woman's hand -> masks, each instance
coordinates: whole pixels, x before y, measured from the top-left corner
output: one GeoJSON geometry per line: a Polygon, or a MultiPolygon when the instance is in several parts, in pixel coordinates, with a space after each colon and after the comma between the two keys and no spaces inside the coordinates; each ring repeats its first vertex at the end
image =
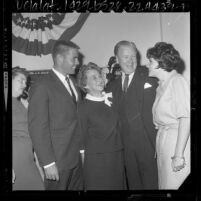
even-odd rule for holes
{"type": "Polygon", "coordinates": [[[172,158],[171,156],[172,162],[172,170],[175,172],[179,171],[184,168],[186,164],[185,163],[185,159],[186,158],[182,157],[173,156],[172,158]]]}
{"type": "Polygon", "coordinates": [[[12,182],[14,185],[16,177],[15,174],[14,169],[12,169],[12,182]]]}

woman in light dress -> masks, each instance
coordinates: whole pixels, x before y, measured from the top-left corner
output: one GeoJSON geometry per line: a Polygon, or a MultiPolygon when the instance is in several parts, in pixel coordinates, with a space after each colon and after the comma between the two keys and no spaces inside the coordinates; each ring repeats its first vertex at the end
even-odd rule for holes
{"type": "Polygon", "coordinates": [[[147,57],[149,60],[148,69],[149,67],[149,76],[156,77],[159,79],[159,84],[157,91],[156,98],[153,107],[153,115],[154,123],[158,129],[156,141],[156,148],[158,171],[159,185],[159,189],[178,189],[182,184],[190,173],[190,88],[188,83],[182,75],[178,73],[181,60],[179,53],[172,45],[164,42],[155,43],[155,46],[147,50],[147,57]]]}

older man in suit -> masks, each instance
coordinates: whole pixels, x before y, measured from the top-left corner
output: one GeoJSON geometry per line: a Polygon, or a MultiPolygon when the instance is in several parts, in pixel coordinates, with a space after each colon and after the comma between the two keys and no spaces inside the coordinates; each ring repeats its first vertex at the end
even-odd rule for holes
{"type": "Polygon", "coordinates": [[[129,190],[134,190],[157,189],[157,166],[155,156],[155,142],[156,132],[152,120],[152,107],[155,97],[155,90],[157,86],[157,81],[148,77],[148,68],[137,65],[137,48],[133,42],[125,41],[121,41],[114,47],[114,52],[122,71],[122,76],[108,84],[107,91],[112,91],[113,95],[114,101],[122,121],[122,136],[125,152],[125,165],[129,190]]]}
{"type": "Polygon", "coordinates": [[[30,95],[30,99],[28,111],[29,129],[34,149],[38,157],[39,163],[44,168],[45,182],[45,186],[46,190],[82,190],[83,185],[82,182],[82,178],[81,163],[79,151],[80,145],[80,137],[78,123],[76,102],[80,100],[80,94],[73,79],[72,79],[70,75],[75,73],[75,69],[78,64],[78,51],[79,47],[71,41],[57,41],[54,46],[52,54],[54,65],[50,73],[38,82],[35,83],[31,88],[30,95]]]}

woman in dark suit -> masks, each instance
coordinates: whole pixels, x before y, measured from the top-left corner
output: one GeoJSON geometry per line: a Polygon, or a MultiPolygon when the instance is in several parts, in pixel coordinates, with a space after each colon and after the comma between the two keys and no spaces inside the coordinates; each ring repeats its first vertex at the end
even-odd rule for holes
{"type": "Polygon", "coordinates": [[[13,190],[44,190],[43,182],[38,169],[34,161],[34,157],[31,140],[29,136],[28,129],[27,109],[21,101],[19,97],[22,95],[24,90],[26,86],[27,78],[27,74],[26,70],[18,67],[12,68],[12,133],[13,155],[13,190]]]}
{"type": "Polygon", "coordinates": [[[112,97],[110,93],[106,93],[103,91],[104,87],[104,82],[103,78],[101,74],[101,69],[95,65],[90,63],[87,65],[82,67],[78,75],[78,81],[79,85],[84,92],[87,93],[85,98],[83,102],[79,105],[78,109],[80,122],[82,130],[83,145],[84,153],[84,174],[85,190],[124,190],[124,179],[123,156],[123,150],[119,130],[119,119],[117,113],[113,109],[112,102],[107,98],[112,97]]]}

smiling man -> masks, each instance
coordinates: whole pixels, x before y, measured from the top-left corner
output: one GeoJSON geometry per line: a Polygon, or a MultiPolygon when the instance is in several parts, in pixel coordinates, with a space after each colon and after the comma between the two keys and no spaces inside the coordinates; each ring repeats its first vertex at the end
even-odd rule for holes
{"type": "Polygon", "coordinates": [[[155,98],[155,90],[158,82],[152,78],[148,78],[148,70],[146,67],[138,66],[137,57],[137,49],[134,43],[129,41],[120,41],[115,45],[114,51],[117,61],[121,68],[122,76],[108,84],[107,91],[112,91],[115,103],[118,105],[117,109],[121,118],[122,126],[122,131],[121,133],[123,141],[125,154],[125,166],[127,178],[128,190],[138,190],[157,189],[157,168],[156,159],[154,158],[155,148],[155,143],[156,131],[153,124],[152,115],[152,105],[155,98]]]}
{"type": "Polygon", "coordinates": [[[40,164],[44,168],[45,182],[45,186],[46,190],[82,190],[81,162],[79,152],[79,146],[80,138],[78,129],[77,110],[76,104],[79,100],[81,96],[73,80],[69,75],[75,73],[75,69],[78,64],[78,51],[79,47],[75,44],[69,41],[58,41],[54,45],[52,54],[54,65],[51,72],[40,81],[31,87],[29,108],[28,113],[30,135],[32,139],[34,148],[40,164]]]}

